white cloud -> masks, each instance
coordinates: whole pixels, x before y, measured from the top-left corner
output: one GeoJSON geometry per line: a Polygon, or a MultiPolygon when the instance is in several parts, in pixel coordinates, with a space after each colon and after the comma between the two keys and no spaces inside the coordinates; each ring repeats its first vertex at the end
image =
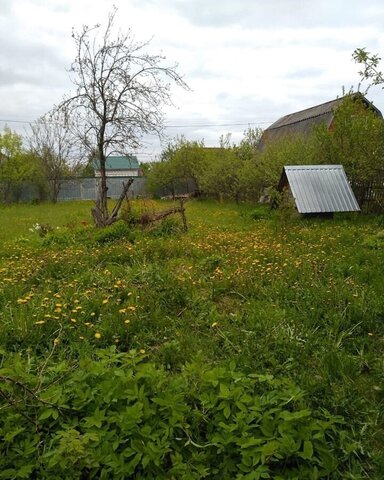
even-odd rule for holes
{"type": "MultiPolygon", "coordinates": [[[[359,83],[358,66],[352,62],[352,52],[357,47],[367,47],[369,51],[384,52],[384,36],[381,29],[384,18],[384,4],[375,0],[363,2],[340,0],[276,0],[268,2],[261,0],[211,0],[129,0],[56,0],[48,2],[44,0],[0,0],[0,40],[2,47],[0,54],[0,119],[31,120],[48,110],[71,86],[66,70],[74,57],[74,45],[71,36],[72,27],[78,29],[84,24],[104,23],[114,3],[119,7],[118,22],[121,30],[130,28],[138,41],[152,40],[147,50],[153,53],[163,52],[170,64],[177,63],[192,91],[188,92],[175,88],[173,98],[178,109],[166,108],[168,123],[172,125],[219,125],[215,127],[187,128],[169,128],[168,133],[172,135],[184,133],[189,139],[204,137],[207,145],[217,144],[219,135],[226,131],[233,131],[236,140],[249,122],[265,126],[282,115],[326,101],[341,95],[343,85],[347,90],[359,83]],[[226,128],[221,124],[234,124],[226,128]]],[[[369,96],[379,108],[384,109],[383,91],[377,88],[372,90],[369,96]]],[[[158,141],[149,138],[148,153],[158,152],[158,141]]]]}

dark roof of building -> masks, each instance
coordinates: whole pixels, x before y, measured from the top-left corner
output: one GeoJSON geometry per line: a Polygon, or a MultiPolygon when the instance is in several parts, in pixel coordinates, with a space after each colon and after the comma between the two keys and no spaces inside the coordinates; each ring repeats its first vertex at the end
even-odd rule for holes
{"type": "MultiPolygon", "coordinates": [[[[109,156],[106,161],[106,171],[113,170],[135,170],[140,168],[138,160],[136,156],[132,155],[126,155],[122,156],[109,156]]],[[[100,167],[96,166],[95,168],[97,169],[100,167]]]]}
{"type": "Polygon", "coordinates": [[[309,165],[307,166],[285,166],[278,187],[280,191],[288,183],[297,207],[299,213],[319,213],[334,212],[361,211],[349,183],[342,165],[309,165]]]}
{"type": "MultiPolygon", "coordinates": [[[[282,117],[265,130],[259,144],[259,149],[263,150],[268,143],[272,141],[275,142],[287,136],[300,134],[306,136],[312,131],[315,125],[324,124],[329,128],[333,120],[335,111],[347,97],[341,97],[316,106],[305,109],[282,117]]],[[[358,91],[351,97],[361,100],[382,119],[382,113],[358,91]]]]}

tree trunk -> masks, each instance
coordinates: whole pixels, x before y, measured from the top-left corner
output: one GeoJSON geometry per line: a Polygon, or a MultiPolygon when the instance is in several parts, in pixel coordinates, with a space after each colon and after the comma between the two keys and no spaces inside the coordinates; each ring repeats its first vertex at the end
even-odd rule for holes
{"type": "Polygon", "coordinates": [[[123,202],[125,198],[127,198],[128,191],[134,180],[135,179],[131,178],[124,184],[123,182],[123,189],[117,202],[110,215],[108,213],[106,202],[105,203],[105,208],[103,211],[103,202],[102,183],[99,184],[99,187],[95,207],[91,211],[93,217],[95,221],[96,226],[100,228],[110,225],[117,221],[119,212],[123,202]]]}
{"type": "Polygon", "coordinates": [[[100,176],[100,180],[95,206],[91,211],[93,217],[95,221],[97,227],[102,228],[108,225],[108,221],[109,217],[107,200],[108,200],[107,194],[108,190],[105,165],[106,163],[106,157],[103,150],[103,146],[99,144],[98,149],[99,158],[100,176]]]}

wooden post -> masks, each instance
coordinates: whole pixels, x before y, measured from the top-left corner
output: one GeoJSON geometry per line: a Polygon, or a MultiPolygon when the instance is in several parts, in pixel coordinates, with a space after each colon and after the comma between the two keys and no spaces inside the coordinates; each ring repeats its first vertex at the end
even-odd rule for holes
{"type": "Polygon", "coordinates": [[[183,224],[183,228],[186,233],[188,231],[188,227],[185,213],[184,200],[182,199],[180,199],[180,213],[182,218],[183,224]]]}

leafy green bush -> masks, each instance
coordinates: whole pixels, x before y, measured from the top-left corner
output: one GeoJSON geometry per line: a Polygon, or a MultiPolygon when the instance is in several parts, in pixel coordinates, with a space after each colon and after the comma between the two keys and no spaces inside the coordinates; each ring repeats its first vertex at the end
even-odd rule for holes
{"type": "Polygon", "coordinates": [[[166,217],[153,228],[150,230],[150,234],[155,237],[163,237],[175,235],[182,233],[182,227],[180,223],[177,219],[170,217],[166,217]]]}
{"type": "Polygon", "coordinates": [[[103,244],[116,241],[117,240],[124,239],[130,241],[132,244],[134,241],[134,234],[131,227],[126,223],[119,221],[111,225],[100,230],[96,236],[96,243],[103,244]]]}
{"type": "Polygon", "coordinates": [[[98,351],[95,359],[84,358],[77,364],[47,360],[38,364],[34,358],[22,359],[18,354],[8,358],[1,369],[3,406],[0,421],[2,440],[0,447],[0,479],[32,478],[47,479],[113,478],[160,479],[173,478],[300,479],[338,478],[353,460],[356,446],[348,440],[341,418],[322,412],[310,411],[304,400],[304,392],[287,380],[276,380],[272,376],[240,373],[233,364],[220,368],[207,369],[196,363],[190,364],[179,375],[169,375],[151,363],[145,363],[143,353],[117,353],[112,349],[98,351]]]}

